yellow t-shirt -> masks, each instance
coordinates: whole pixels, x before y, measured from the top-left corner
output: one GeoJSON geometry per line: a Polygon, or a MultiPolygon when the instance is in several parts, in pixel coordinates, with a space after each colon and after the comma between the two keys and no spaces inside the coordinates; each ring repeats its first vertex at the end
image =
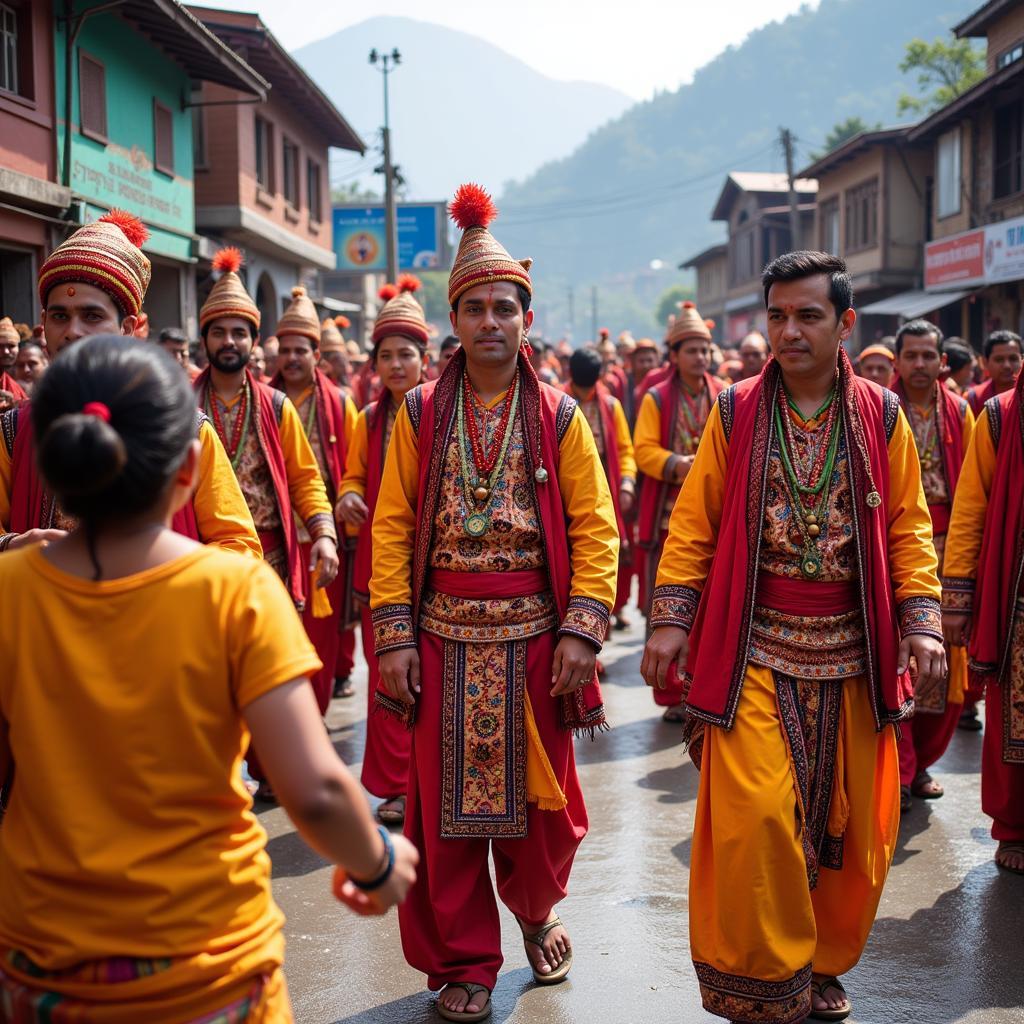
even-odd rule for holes
{"type": "Polygon", "coordinates": [[[285,588],[264,562],[205,546],[157,568],[117,580],[94,582],[60,572],[34,547],[5,554],[0,562],[0,717],[7,723],[16,772],[11,804],[0,831],[0,948],[20,949],[40,966],[52,970],[108,957],[166,958],[222,953],[265,936],[268,944],[276,941],[284,918],[272,900],[265,833],[255,817],[239,769],[250,738],[240,710],[281,684],[316,672],[321,667],[285,588]]]}

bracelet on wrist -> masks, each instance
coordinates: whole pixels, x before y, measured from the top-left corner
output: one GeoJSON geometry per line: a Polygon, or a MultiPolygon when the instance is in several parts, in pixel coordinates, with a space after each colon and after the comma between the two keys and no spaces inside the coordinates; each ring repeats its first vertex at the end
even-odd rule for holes
{"type": "Polygon", "coordinates": [[[386,862],[382,871],[374,879],[367,881],[362,881],[349,874],[349,879],[355,887],[364,892],[371,892],[381,887],[390,877],[394,868],[395,856],[394,845],[390,834],[386,827],[379,825],[377,829],[384,843],[384,858],[386,862]]]}

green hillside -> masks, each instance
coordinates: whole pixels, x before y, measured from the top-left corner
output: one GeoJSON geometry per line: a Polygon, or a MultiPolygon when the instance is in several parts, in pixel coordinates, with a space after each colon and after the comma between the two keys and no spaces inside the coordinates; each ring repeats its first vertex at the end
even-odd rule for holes
{"type": "Polygon", "coordinates": [[[591,135],[569,158],[547,164],[526,180],[506,187],[496,230],[515,256],[534,256],[539,321],[549,336],[563,333],[568,323],[568,294],[574,286],[576,338],[590,336],[592,285],[598,285],[599,320],[614,330],[654,331],[652,298],[680,278],[674,268],[682,260],[725,236],[723,226],[708,221],[712,206],[728,170],[784,170],[777,139],[780,126],[790,127],[799,140],[799,163],[804,166],[835,124],[857,114],[868,123],[895,123],[898,95],[914,89],[914,77],[901,75],[898,66],[910,38],[937,38],[979,5],[976,0],[823,0],[820,4],[758,30],[698,71],[691,84],[636,105],[591,135]],[[654,273],[648,269],[652,260],[662,260],[666,268],[654,273]]]}

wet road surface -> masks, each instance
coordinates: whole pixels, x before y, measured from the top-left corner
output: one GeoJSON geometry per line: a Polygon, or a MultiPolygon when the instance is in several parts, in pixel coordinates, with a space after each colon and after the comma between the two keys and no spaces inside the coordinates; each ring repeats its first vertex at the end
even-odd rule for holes
{"type": "MultiPolygon", "coordinates": [[[[577,856],[568,898],[557,908],[574,941],[574,967],[567,982],[547,989],[534,986],[514,917],[501,907],[505,962],[493,998],[495,1024],[644,1024],[665,1021],[699,1024],[721,1020],[703,1012],[688,952],[687,881],[697,775],[678,743],[678,726],[663,725],[639,674],[641,630],[614,634],[605,651],[605,698],[612,729],[594,741],[577,740],[577,758],[592,827],[577,856]]],[[[853,1024],[1024,1024],[1024,879],[995,869],[988,821],[979,810],[981,735],[957,731],[948,754],[933,772],[947,791],[940,801],[918,801],[902,823],[899,846],[872,935],[859,966],[844,979],[854,1005],[853,1024]]],[[[287,918],[287,975],[297,1022],[308,1024],[432,1024],[439,1021],[423,976],[404,964],[396,915],[364,920],[347,913],[330,895],[330,868],[301,842],[281,809],[262,812],[274,866],[274,893],[287,918]]],[[[338,752],[358,775],[365,722],[365,670],[356,669],[356,698],[333,702],[327,721],[338,752]]]]}

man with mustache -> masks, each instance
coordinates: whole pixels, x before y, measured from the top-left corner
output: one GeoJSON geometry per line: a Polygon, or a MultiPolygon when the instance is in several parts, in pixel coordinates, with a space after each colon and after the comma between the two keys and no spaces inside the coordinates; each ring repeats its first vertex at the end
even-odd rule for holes
{"type": "Polygon", "coordinates": [[[843,348],[855,325],[851,279],[841,258],[818,252],[793,252],[774,259],[762,274],[772,359],[759,376],[733,385],[718,397],[672,516],[653,599],[652,627],[640,670],[650,686],[662,687],[671,672],[685,678],[686,738],[701,773],[692,846],[689,896],[691,953],[707,1011],[741,1022],[843,1020],[852,1010],[839,977],[856,965],[867,939],[896,844],[899,819],[899,776],[895,726],[913,712],[912,662],[923,692],[945,677],[935,553],[913,437],[895,394],[857,376],[843,348]]]}
{"type": "MultiPolygon", "coordinates": [[[[260,311],[240,280],[241,252],[231,248],[220,251],[214,258],[214,269],[223,272],[200,311],[200,333],[209,364],[193,383],[199,407],[210,418],[224,446],[257,529],[265,559],[281,577],[300,611],[317,598],[314,590],[327,588],[337,575],[339,564],[333,511],[317,461],[295,408],[284,393],[256,380],[248,367],[254,346],[259,342],[260,311]],[[309,557],[304,559],[296,525],[297,516],[310,538],[309,557]]],[[[247,758],[250,774],[260,782],[256,798],[271,801],[275,799],[252,747],[247,758]]]]}
{"type": "Polygon", "coordinates": [[[989,379],[968,390],[966,397],[975,416],[979,416],[987,401],[992,397],[1012,390],[1021,370],[1022,362],[1022,342],[1019,335],[1010,330],[999,330],[991,333],[984,344],[984,367],[989,379]]]}
{"type": "Polygon", "coordinates": [[[462,344],[441,377],[408,392],[396,418],[373,523],[374,562],[370,590],[384,706],[413,725],[406,831],[424,858],[423,880],[399,920],[408,963],[427,974],[442,1018],[475,1022],[491,1014],[490,994],[502,962],[500,926],[487,860],[493,857],[499,897],[518,919],[533,977],[539,985],[561,982],[572,967],[572,943],[554,908],[565,897],[574,853],[587,831],[587,817],[573,756],[572,733],[599,730],[605,721],[595,667],[615,597],[618,533],[609,489],[590,430],[574,398],[539,381],[529,358],[527,334],[532,324],[530,261],[515,261],[486,228],[497,212],[483,188],[461,187],[450,210],[463,233],[449,283],[452,328],[462,344]]]}
{"type": "MultiPolygon", "coordinates": [[[[920,318],[901,325],[895,339],[895,367],[899,378],[894,388],[911,426],[921,466],[922,485],[932,521],[933,538],[940,571],[942,567],[951,510],[962,465],[974,427],[974,417],[967,402],[938,382],[946,363],[941,329],[920,318]]],[[[912,797],[935,799],[943,795],[943,787],[930,776],[928,768],[942,757],[956,728],[964,702],[967,679],[966,651],[962,646],[946,649],[950,667],[949,678],[930,691],[915,692],[915,717],[903,727],[899,742],[900,762],[901,810],[908,811],[912,806],[912,797]]]]}

